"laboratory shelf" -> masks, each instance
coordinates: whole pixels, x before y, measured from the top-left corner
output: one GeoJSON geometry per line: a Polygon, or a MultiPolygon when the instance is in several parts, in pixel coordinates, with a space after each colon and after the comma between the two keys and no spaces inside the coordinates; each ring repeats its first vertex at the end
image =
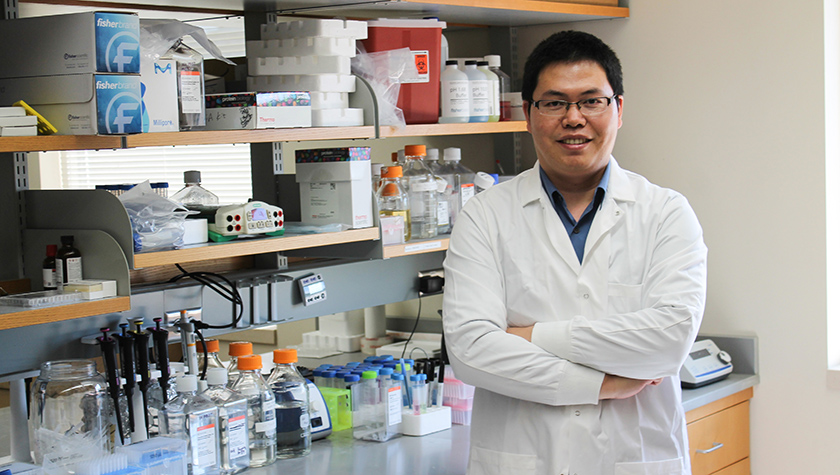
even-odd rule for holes
{"type": "MultiPolygon", "coordinates": [[[[262,143],[292,141],[310,141],[368,139],[376,137],[376,129],[372,125],[358,127],[327,127],[222,131],[196,131],[161,133],[149,133],[124,136],[84,136],[62,135],[27,137],[0,137],[0,152],[29,152],[71,150],[134,148],[158,146],[223,144],[234,143],[262,143]]],[[[507,121],[507,122],[451,124],[411,124],[402,129],[389,126],[380,127],[379,136],[383,138],[392,137],[414,137],[522,132],[527,130],[525,121],[507,121]]]]}
{"type": "Polygon", "coordinates": [[[297,235],[287,235],[280,237],[271,237],[245,238],[227,242],[212,242],[187,246],[180,249],[134,253],[134,268],[141,268],[222,258],[235,257],[282,251],[286,251],[366,241],[378,240],[380,236],[379,228],[374,227],[330,233],[297,235]]]}
{"type": "Polygon", "coordinates": [[[447,237],[441,237],[424,240],[412,241],[402,244],[395,244],[383,246],[383,258],[388,258],[448,250],[449,238],[447,234],[447,237]]]}
{"type": "Polygon", "coordinates": [[[103,314],[130,310],[130,296],[119,296],[111,298],[35,308],[27,309],[9,306],[0,306],[0,330],[4,330],[67,320],[103,314]]]}

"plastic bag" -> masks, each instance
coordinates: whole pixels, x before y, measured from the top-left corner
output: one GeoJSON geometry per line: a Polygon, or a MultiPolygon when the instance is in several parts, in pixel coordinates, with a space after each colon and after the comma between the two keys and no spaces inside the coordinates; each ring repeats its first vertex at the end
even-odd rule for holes
{"type": "Polygon", "coordinates": [[[148,180],[135,186],[118,197],[129,214],[133,231],[135,252],[161,248],[178,247],[183,246],[184,228],[184,222],[190,211],[178,203],[157,194],[151,187],[148,180]]]}
{"type": "Polygon", "coordinates": [[[185,36],[190,36],[194,39],[215,58],[234,66],[235,63],[225,58],[218,48],[206,35],[203,29],[177,20],[167,19],[140,19],[140,34],[141,54],[155,60],[160,58],[185,36]]]}
{"type": "Polygon", "coordinates": [[[414,65],[414,56],[409,48],[403,48],[379,52],[367,53],[363,51],[358,51],[356,56],[352,59],[351,66],[353,74],[363,78],[369,82],[378,101],[379,109],[380,125],[395,126],[400,129],[405,128],[406,124],[403,112],[397,105],[400,89],[400,83],[418,79],[417,71],[414,65]]]}

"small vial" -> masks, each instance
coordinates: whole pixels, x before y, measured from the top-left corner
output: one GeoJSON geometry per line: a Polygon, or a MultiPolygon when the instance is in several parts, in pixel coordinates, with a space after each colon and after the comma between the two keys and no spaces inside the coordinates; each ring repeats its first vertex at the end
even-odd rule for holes
{"type": "Polygon", "coordinates": [[[428,391],[426,385],[426,374],[415,374],[410,377],[411,385],[412,411],[414,415],[419,415],[427,411],[427,407],[428,391]]]}

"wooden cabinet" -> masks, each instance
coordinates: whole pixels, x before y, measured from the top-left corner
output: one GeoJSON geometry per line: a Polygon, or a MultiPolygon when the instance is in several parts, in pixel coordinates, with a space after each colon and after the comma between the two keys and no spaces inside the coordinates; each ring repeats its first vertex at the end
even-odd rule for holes
{"type": "Polygon", "coordinates": [[[752,387],[686,413],[692,471],[693,475],[741,475],[750,473],[749,454],[750,445],[749,428],[749,400],[752,396],[752,387]]]}

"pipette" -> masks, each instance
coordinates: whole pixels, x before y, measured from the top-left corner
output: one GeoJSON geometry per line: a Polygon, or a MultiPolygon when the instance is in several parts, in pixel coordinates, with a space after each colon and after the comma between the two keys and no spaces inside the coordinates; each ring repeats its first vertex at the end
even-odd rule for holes
{"type": "MultiPolygon", "coordinates": [[[[143,319],[139,318],[132,321],[135,328],[131,333],[135,340],[135,351],[137,371],[140,375],[139,389],[141,393],[144,408],[148,408],[148,396],[147,392],[151,381],[149,363],[149,334],[142,329],[143,319]]],[[[149,419],[148,411],[144,410],[144,419],[146,430],[149,428],[149,419]]]]}
{"type": "Polygon", "coordinates": [[[128,402],[129,428],[131,432],[135,432],[135,423],[133,399],[134,388],[136,384],[136,377],[134,361],[134,338],[128,331],[129,323],[120,323],[121,333],[112,335],[117,339],[119,345],[121,368],[121,375],[125,382],[123,387],[128,402]]]}
{"type": "Polygon", "coordinates": [[[99,330],[104,334],[97,339],[103,354],[103,359],[106,370],[109,392],[113,401],[117,424],[121,443],[125,443],[124,437],[123,422],[121,417],[120,402],[120,392],[119,379],[117,367],[116,348],[116,341],[108,336],[110,329],[106,327],[99,330]]]}
{"type": "Polygon", "coordinates": [[[162,390],[163,402],[168,402],[168,392],[170,373],[168,349],[168,345],[169,333],[167,329],[161,327],[162,318],[157,317],[153,319],[156,325],[147,329],[152,335],[155,359],[157,366],[161,373],[159,381],[162,390]]]}

